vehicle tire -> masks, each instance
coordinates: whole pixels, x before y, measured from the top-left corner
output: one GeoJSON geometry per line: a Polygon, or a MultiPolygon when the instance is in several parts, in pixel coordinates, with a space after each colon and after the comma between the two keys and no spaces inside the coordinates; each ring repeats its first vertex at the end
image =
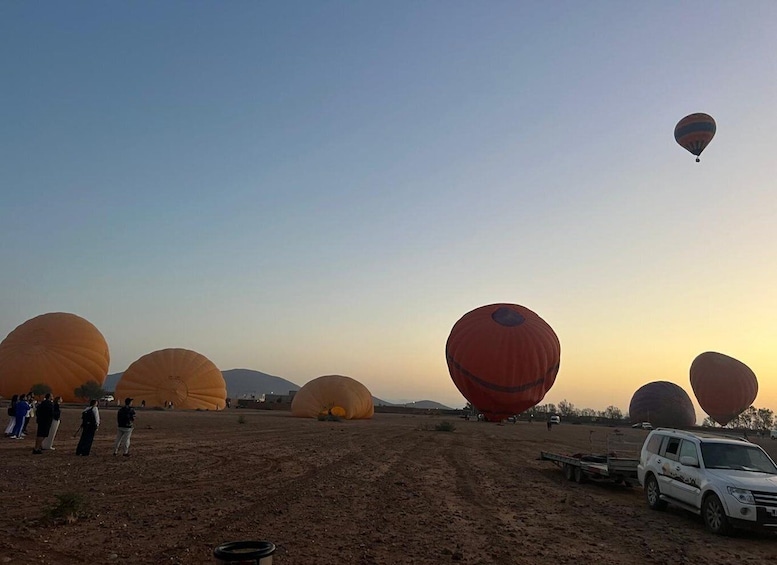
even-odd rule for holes
{"type": "Polygon", "coordinates": [[[714,494],[710,494],[704,500],[702,506],[702,515],[706,528],[715,535],[728,535],[731,531],[731,527],[723,505],[719,498],[714,494]]]}
{"type": "Polygon", "coordinates": [[[574,467],[574,479],[576,483],[582,483],[586,482],[587,478],[585,474],[580,467],[574,467]]]}
{"type": "Polygon", "coordinates": [[[574,478],[574,473],[575,467],[570,464],[564,464],[564,468],[563,468],[565,480],[572,481],[574,478]]]}
{"type": "Polygon", "coordinates": [[[656,478],[652,475],[648,475],[645,481],[644,491],[647,503],[650,509],[655,510],[664,510],[667,506],[666,501],[660,499],[660,488],[656,478]]]}

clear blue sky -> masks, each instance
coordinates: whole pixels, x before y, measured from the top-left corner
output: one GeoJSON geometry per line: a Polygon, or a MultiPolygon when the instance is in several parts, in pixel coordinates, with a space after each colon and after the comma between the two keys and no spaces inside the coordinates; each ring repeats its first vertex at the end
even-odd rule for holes
{"type": "Polygon", "coordinates": [[[696,354],[712,349],[736,357],[755,370],[762,388],[755,405],[777,409],[777,247],[777,159],[777,2],[721,2],[451,2],[4,2],[0,4],[0,332],[4,336],[28,318],[50,311],[73,312],[95,323],[110,343],[113,373],[156,348],[186,347],[206,355],[223,370],[246,366],[302,383],[324,374],[345,374],[363,382],[375,395],[388,400],[430,398],[455,406],[464,402],[448,376],[443,347],[452,326],[467,311],[493,302],[513,302],[532,308],[554,327],[562,343],[562,371],[545,400],[601,409],[612,403],[625,410],[635,389],[652,380],[675,381],[692,395],[687,370],[696,354]],[[718,134],[698,163],[672,139],[675,122],[692,112],[708,112],[718,120],[718,134]]]}

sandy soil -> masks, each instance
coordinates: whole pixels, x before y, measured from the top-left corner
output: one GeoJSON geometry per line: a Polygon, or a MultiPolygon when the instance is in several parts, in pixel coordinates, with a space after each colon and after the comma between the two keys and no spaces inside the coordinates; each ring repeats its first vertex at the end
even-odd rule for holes
{"type": "MultiPolygon", "coordinates": [[[[728,539],[707,534],[699,518],[680,510],[653,512],[646,507],[641,489],[619,485],[567,482],[554,464],[538,460],[539,450],[568,452],[601,451],[612,429],[561,424],[549,432],[542,423],[501,425],[439,417],[378,414],[371,421],[323,422],[291,418],[288,413],[233,410],[223,412],[139,411],[130,458],[112,456],[116,411],[102,409],[103,422],[89,458],[74,455],[78,410],[65,410],[55,452],[32,456],[32,435],[23,441],[0,439],[0,490],[3,509],[0,521],[0,563],[49,564],[142,563],[200,564],[213,562],[212,551],[221,542],[241,540],[270,540],[278,546],[273,563],[289,565],[344,564],[384,564],[636,563],[763,563],[777,558],[777,539],[771,534],[744,532],[728,539]],[[44,516],[60,494],[82,494],[89,508],[73,523],[50,524],[44,516]],[[435,431],[435,426],[446,419],[456,425],[454,433],[435,431]]],[[[648,432],[626,429],[620,437],[622,451],[639,444],[648,432]]],[[[761,441],[774,456],[777,442],[761,441]]]]}

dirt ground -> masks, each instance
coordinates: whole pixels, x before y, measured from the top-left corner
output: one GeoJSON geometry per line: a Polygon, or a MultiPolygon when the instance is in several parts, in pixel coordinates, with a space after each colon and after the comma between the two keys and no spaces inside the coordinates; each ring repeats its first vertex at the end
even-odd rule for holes
{"type": "MultiPolygon", "coordinates": [[[[289,413],[236,410],[217,412],[139,410],[129,458],[112,456],[116,410],[101,409],[103,421],[89,458],[74,456],[78,409],[65,409],[54,452],[32,456],[34,422],[26,440],[0,439],[0,563],[49,564],[153,563],[188,564],[212,563],[214,546],[231,540],[270,540],[278,547],[273,561],[279,565],[352,564],[510,564],[761,563],[777,559],[777,538],[771,534],[743,532],[727,539],[707,534],[699,517],[680,510],[649,511],[638,486],[567,482],[554,464],[537,459],[541,450],[562,452],[603,451],[608,436],[623,450],[640,445],[647,431],[627,429],[615,437],[612,429],[562,424],[549,432],[543,423],[494,424],[441,417],[377,414],[369,421],[325,422],[292,418],[289,413]],[[60,495],[73,493],[84,498],[86,511],[72,523],[50,523],[45,516],[60,495]],[[444,419],[456,425],[453,433],[434,430],[444,419]]],[[[760,442],[775,456],[777,443],[766,439],[760,442]]]]}

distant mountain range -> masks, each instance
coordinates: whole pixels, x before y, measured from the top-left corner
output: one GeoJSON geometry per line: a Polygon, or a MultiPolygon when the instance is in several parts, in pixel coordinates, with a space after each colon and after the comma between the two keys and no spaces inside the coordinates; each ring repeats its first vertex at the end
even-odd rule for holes
{"type": "MultiPolygon", "coordinates": [[[[300,389],[299,385],[280,377],[249,369],[230,369],[222,372],[227,386],[228,396],[234,399],[251,395],[260,396],[264,394],[287,394],[291,391],[296,391],[300,389]]],[[[377,406],[399,406],[426,409],[451,409],[446,406],[435,401],[425,400],[401,404],[391,403],[373,396],[373,403],[377,406]]],[[[114,373],[107,376],[103,388],[107,391],[115,391],[117,384],[123,373],[114,373]]]]}

